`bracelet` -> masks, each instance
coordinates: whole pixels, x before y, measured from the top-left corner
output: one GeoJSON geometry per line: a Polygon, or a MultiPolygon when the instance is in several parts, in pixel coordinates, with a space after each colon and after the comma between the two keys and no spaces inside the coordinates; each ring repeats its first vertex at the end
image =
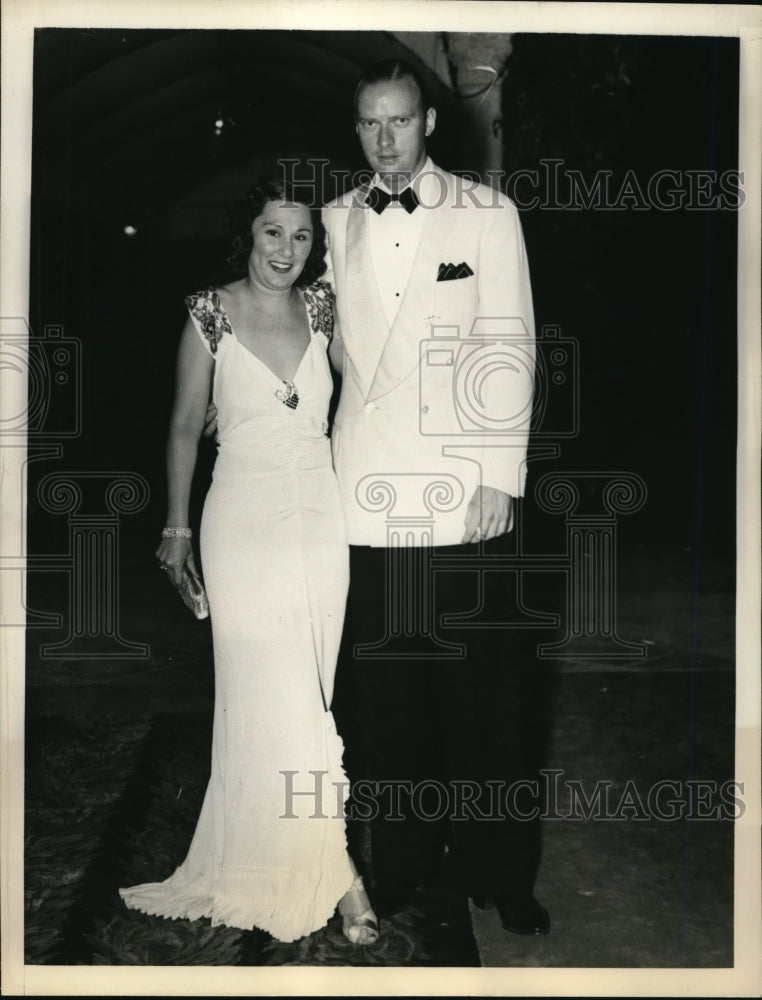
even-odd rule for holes
{"type": "Polygon", "coordinates": [[[162,530],[162,538],[171,538],[175,537],[190,538],[192,537],[192,529],[185,527],[164,527],[162,530]]]}

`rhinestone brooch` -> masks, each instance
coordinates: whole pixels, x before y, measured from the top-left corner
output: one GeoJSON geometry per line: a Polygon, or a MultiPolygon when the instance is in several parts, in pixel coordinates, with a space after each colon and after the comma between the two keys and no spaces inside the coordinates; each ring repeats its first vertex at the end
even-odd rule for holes
{"type": "Polygon", "coordinates": [[[275,390],[275,396],[285,404],[289,408],[294,409],[297,407],[299,400],[298,392],[293,382],[284,380],[285,389],[279,389],[275,390]]]}

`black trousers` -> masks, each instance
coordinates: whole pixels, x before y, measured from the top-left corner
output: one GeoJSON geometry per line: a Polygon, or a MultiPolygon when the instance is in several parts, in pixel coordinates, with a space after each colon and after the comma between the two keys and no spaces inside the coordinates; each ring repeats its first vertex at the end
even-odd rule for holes
{"type": "MultiPolygon", "coordinates": [[[[447,844],[447,872],[459,891],[470,896],[510,891],[531,892],[539,860],[539,827],[531,782],[537,778],[537,714],[531,701],[536,679],[534,651],[537,640],[522,629],[500,627],[512,587],[507,573],[489,573],[485,594],[484,573],[473,566],[477,545],[441,547],[427,552],[351,546],[350,587],[344,636],[337,671],[333,711],[345,745],[345,765],[352,787],[348,810],[350,848],[355,820],[370,821],[374,882],[402,891],[439,877],[447,844]],[[480,606],[478,619],[492,623],[478,628],[442,624],[442,615],[468,612],[480,606]],[[460,558],[468,560],[468,568],[456,568],[460,558]],[[448,568],[435,568],[444,557],[448,568]]],[[[483,559],[500,552],[505,538],[484,543],[483,559]]]]}

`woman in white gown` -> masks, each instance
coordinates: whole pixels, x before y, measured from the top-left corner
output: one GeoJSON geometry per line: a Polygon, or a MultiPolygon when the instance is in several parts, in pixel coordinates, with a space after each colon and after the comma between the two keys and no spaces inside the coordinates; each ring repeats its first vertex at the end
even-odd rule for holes
{"type": "Polygon", "coordinates": [[[245,278],[188,297],[189,316],[179,347],[176,393],[167,451],[169,493],[167,525],[156,557],[178,585],[185,566],[195,572],[188,520],[190,488],[211,387],[216,408],[219,450],[201,524],[201,552],[212,623],[215,664],[215,701],[211,775],[196,830],[186,859],[168,880],[119,890],[128,907],[172,918],[210,917],[213,924],[263,929],[282,941],[292,941],[324,926],[338,905],[347,939],[365,945],[378,939],[377,922],[347,851],[343,807],[347,782],[341,766],[342,747],[330,709],[348,582],[348,550],[327,432],[327,411],[332,389],[327,353],[333,326],[331,287],[317,278],[324,272],[324,233],[318,212],[292,200],[281,185],[264,181],[248,195],[244,234],[245,278]]]}

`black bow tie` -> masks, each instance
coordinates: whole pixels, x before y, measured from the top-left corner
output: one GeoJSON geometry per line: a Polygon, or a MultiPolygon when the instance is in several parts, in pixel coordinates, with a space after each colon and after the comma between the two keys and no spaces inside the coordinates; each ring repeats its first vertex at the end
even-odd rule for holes
{"type": "Polygon", "coordinates": [[[376,213],[381,214],[388,206],[393,201],[398,201],[405,209],[408,213],[412,213],[416,209],[420,203],[417,196],[411,187],[407,187],[400,194],[391,194],[381,187],[375,186],[370,191],[364,202],[371,207],[376,213]]]}

